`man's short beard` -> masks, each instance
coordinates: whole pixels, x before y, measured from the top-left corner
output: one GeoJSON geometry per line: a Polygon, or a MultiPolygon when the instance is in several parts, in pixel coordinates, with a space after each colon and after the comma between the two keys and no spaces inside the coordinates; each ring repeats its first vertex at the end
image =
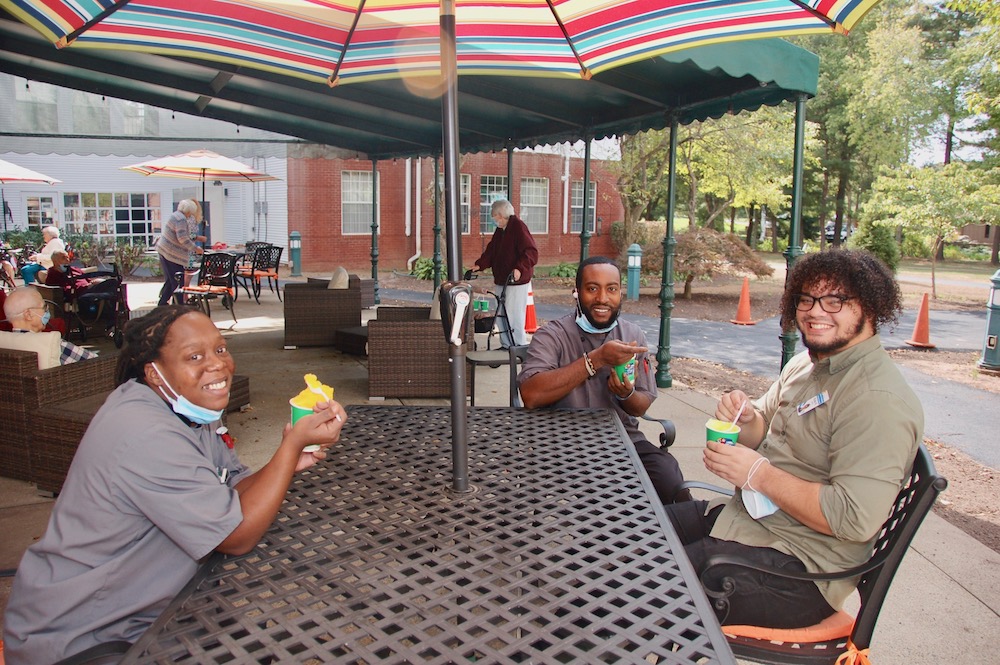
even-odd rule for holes
{"type": "Polygon", "coordinates": [[[620,305],[612,310],[609,320],[605,323],[599,323],[594,320],[589,309],[583,309],[578,302],[577,304],[578,312],[581,312],[590,323],[590,324],[596,328],[601,329],[607,328],[613,325],[619,316],[620,312],[620,305]]]}
{"type": "Polygon", "coordinates": [[[834,354],[842,349],[864,331],[865,321],[862,317],[858,322],[853,332],[847,337],[836,338],[829,343],[823,344],[813,344],[808,341],[808,337],[803,329],[803,324],[796,323],[802,339],[803,344],[808,350],[814,354],[834,354]]]}

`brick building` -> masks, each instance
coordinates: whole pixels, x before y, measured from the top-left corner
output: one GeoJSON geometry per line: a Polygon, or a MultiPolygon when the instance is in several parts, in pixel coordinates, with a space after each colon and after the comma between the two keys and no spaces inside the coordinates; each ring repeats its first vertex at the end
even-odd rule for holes
{"type": "MultiPolygon", "coordinates": [[[[371,160],[336,159],[313,153],[294,154],[288,151],[288,229],[302,234],[302,271],[325,272],[341,265],[360,274],[371,273],[371,160]]],[[[584,159],[546,152],[514,152],[512,204],[531,229],[540,252],[540,266],[579,261],[583,194],[584,159]]],[[[404,269],[418,257],[433,257],[434,197],[434,163],[428,158],[377,162],[378,271],[404,269]]],[[[462,243],[462,262],[467,269],[478,257],[495,230],[489,215],[489,204],[507,192],[507,155],[503,153],[482,153],[462,156],[460,168],[462,243]]],[[[591,255],[614,253],[610,235],[611,223],[624,220],[623,207],[606,161],[591,160],[591,255]]],[[[446,260],[443,200],[441,201],[441,259],[446,260]]]]}

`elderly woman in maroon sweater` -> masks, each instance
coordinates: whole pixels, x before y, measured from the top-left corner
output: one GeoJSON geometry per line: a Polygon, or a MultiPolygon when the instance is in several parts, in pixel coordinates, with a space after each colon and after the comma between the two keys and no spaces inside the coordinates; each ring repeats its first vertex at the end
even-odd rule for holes
{"type": "Polygon", "coordinates": [[[477,271],[492,268],[494,283],[498,286],[497,295],[504,299],[507,319],[497,318],[502,347],[527,344],[525,324],[527,301],[531,287],[530,283],[538,257],[537,247],[525,223],[517,217],[510,202],[504,199],[498,199],[491,204],[491,215],[498,227],[482,255],[474,264],[477,271]]]}

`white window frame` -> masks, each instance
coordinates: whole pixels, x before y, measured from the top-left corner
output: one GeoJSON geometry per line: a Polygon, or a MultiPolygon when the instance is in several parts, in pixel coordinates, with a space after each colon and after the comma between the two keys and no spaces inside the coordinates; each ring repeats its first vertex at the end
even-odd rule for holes
{"type": "MultiPolygon", "coordinates": [[[[341,234],[346,236],[371,234],[372,216],[371,212],[372,198],[372,172],[344,170],[341,174],[341,234]],[[353,220],[360,212],[365,219],[364,228],[353,220]],[[348,219],[352,220],[348,226],[348,219]]],[[[380,235],[380,177],[376,171],[375,182],[376,191],[375,206],[376,233],[380,235]]]]}
{"type": "Polygon", "coordinates": [[[161,211],[162,192],[80,192],[63,192],[61,231],[66,234],[85,234],[93,236],[96,241],[107,240],[113,242],[124,240],[135,245],[151,246],[162,230],[161,211]]]}
{"type": "Polygon", "coordinates": [[[480,233],[485,235],[493,232],[493,223],[491,215],[491,206],[494,201],[501,198],[509,200],[509,188],[506,176],[497,176],[484,174],[480,176],[480,213],[479,218],[480,233]]]}
{"type": "Polygon", "coordinates": [[[548,234],[549,194],[549,178],[527,177],[521,179],[521,185],[519,202],[520,206],[520,217],[532,234],[548,234]]]}
{"type": "MultiPolygon", "coordinates": [[[[571,182],[571,233],[576,234],[580,234],[582,230],[584,181],[580,180],[571,182]]],[[[590,202],[589,230],[591,234],[595,233],[596,225],[596,182],[591,181],[589,193],[590,197],[590,202]]]]}
{"type": "MultiPolygon", "coordinates": [[[[470,234],[471,212],[471,175],[467,174],[460,174],[460,213],[461,232],[464,236],[470,234]]],[[[444,178],[444,174],[439,173],[438,180],[438,191],[441,195],[440,201],[443,207],[444,178]]]]}

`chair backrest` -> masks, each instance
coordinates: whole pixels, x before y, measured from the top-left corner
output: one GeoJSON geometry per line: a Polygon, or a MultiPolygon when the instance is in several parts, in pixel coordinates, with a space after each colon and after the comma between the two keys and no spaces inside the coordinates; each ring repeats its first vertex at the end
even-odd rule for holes
{"type": "Polygon", "coordinates": [[[262,241],[250,241],[245,244],[245,256],[250,257],[251,261],[255,255],[257,249],[261,247],[265,247],[270,246],[271,243],[262,241]]]}
{"type": "MultiPolygon", "coordinates": [[[[260,256],[267,263],[259,268],[265,270],[270,269],[276,271],[279,269],[281,255],[283,251],[283,247],[271,245],[270,246],[258,249],[256,256],[260,256]]],[[[255,262],[254,269],[258,268],[255,262]]]]}
{"type": "Polygon", "coordinates": [[[234,275],[236,259],[234,255],[223,252],[213,252],[203,254],[198,283],[201,286],[219,286],[234,287],[234,275]]]}
{"type": "Polygon", "coordinates": [[[869,648],[878,615],[893,578],[918,528],[931,509],[937,497],[947,486],[947,479],[937,475],[931,456],[924,446],[920,443],[909,479],[898,494],[889,517],[885,522],[875,542],[873,554],[867,565],[870,569],[862,575],[858,584],[861,605],[852,634],[852,641],[859,650],[869,648]]]}
{"type": "Polygon", "coordinates": [[[510,387],[510,406],[513,408],[523,408],[523,403],[520,397],[516,379],[519,369],[519,363],[523,363],[527,357],[528,351],[528,345],[512,345],[508,347],[509,359],[510,387]]]}

